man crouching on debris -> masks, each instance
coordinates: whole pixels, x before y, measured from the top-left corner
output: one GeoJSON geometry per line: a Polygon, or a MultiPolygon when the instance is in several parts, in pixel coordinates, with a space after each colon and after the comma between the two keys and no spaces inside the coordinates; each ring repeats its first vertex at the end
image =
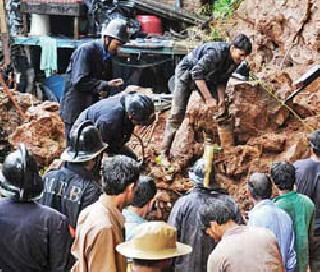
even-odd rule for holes
{"type": "Polygon", "coordinates": [[[232,212],[234,221],[241,224],[242,220],[238,206],[233,199],[224,189],[218,188],[216,181],[214,172],[210,175],[209,184],[206,188],[204,182],[206,174],[206,160],[200,158],[194,165],[192,169],[189,173],[189,176],[195,187],[193,189],[190,193],[180,198],[175,204],[168,219],[168,223],[177,229],[177,241],[187,244],[193,247],[195,249],[188,255],[175,258],[175,272],[187,271],[192,272],[207,271],[207,261],[209,255],[215,247],[216,244],[213,239],[206,235],[201,233],[200,228],[201,222],[197,219],[199,215],[199,209],[209,201],[212,203],[218,201],[225,203],[232,212]]]}
{"type": "Polygon", "coordinates": [[[226,111],[225,100],[225,91],[226,85],[231,75],[240,64],[252,51],[252,45],[248,37],[244,34],[240,34],[229,44],[225,42],[213,42],[203,44],[185,56],[175,69],[175,78],[174,95],[172,103],[171,112],[168,119],[162,146],[162,156],[168,157],[173,139],[184,118],[186,107],[192,90],[198,89],[203,99],[210,109],[214,106],[215,102],[214,98],[218,98],[219,114],[224,115],[226,111]]]}
{"type": "Polygon", "coordinates": [[[129,94],[119,95],[102,100],[92,105],[82,112],[71,129],[71,133],[84,121],[92,121],[100,131],[103,142],[108,145],[106,153],[111,156],[117,154],[122,154],[132,158],[137,159],[135,153],[128,147],[126,145],[134,131],[135,125],[146,126],[150,125],[154,119],[154,104],[151,98],[145,95],[136,93],[131,93],[129,94]]]}

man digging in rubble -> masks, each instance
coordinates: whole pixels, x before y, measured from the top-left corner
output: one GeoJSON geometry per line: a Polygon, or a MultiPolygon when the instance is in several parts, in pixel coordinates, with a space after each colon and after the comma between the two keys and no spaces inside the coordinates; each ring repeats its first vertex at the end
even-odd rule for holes
{"type": "Polygon", "coordinates": [[[68,145],[70,140],[69,136],[70,130],[74,122],[80,113],[92,104],[98,101],[100,95],[104,97],[107,97],[112,88],[120,88],[123,84],[123,79],[106,80],[111,78],[112,74],[111,69],[111,62],[112,56],[117,54],[118,49],[122,43],[126,43],[129,38],[126,21],[119,19],[113,19],[108,25],[103,27],[101,34],[102,38],[101,42],[92,42],[81,45],[72,55],[69,66],[67,69],[67,74],[70,74],[70,86],[66,87],[65,93],[61,103],[61,116],[65,124],[65,133],[68,145]]]}
{"type": "Polygon", "coordinates": [[[154,105],[152,99],[151,99],[145,95],[135,93],[133,94],[129,94],[119,95],[102,100],[86,109],[85,111],[81,113],[71,130],[72,131],[77,128],[80,123],[86,120],[92,121],[98,128],[101,133],[102,139],[108,146],[106,152],[110,155],[119,154],[123,154],[132,158],[136,159],[136,155],[130,148],[125,145],[130,139],[131,135],[133,134],[135,125],[150,125],[154,119],[154,105]]]}
{"type": "Polygon", "coordinates": [[[180,126],[184,118],[186,108],[192,90],[197,89],[207,105],[209,109],[212,109],[215,103],[215,98],[218,98],[219,113],[222,117],[226,114],[225,95],[225,91],[226,85],[231,75],[240,64],[252,51],[252,45],[248,37],[244,34],[240,34],[229,44],[225,42],[216,42],[206,43],[200,46],[183,58],[176,68],[175,75],[174,95],[170,114],[168,118],[163,141],[161,154],[163,158],[168,158],[172,142],[176,132],[180,126]]]}
{"type": "Polygon", "coordinates": [[[190,245],[194,248],[193,252],[186,256],[177,257],[175,260],[175,272],[192,272],[207,271],[207,260],[209,255],[215,247],[216,243],[208,236],[202,234],[200,230],[200,221],[198,220],[199,208],[209,201],[213,202],[217,201],[221,201],[229,207],[233,214],[233,220],[239,223],[243,221],[242,220],[238,206],[225,190],[218,188],[215,178],[215,173],[212,173],[208,187],[204,187],[204,182],[206,174],[206,161],[203,159],[199,159],[194,165],[192,169],[189,173],[189,177],[194,184],[193,190],[188,194],[178,199],[171,212],[168,223],[177,229],[177,241],[190,245]]]}

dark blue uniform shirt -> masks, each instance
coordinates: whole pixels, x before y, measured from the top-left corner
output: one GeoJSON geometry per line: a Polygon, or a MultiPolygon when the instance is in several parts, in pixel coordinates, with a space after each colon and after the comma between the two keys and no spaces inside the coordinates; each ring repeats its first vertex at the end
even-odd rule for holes
{"type": "Polygon", "coordinates": [[[98,101],[98,87],[102,80],[108,80],[112,78],[111,59],[109,58],[104,62],[105,56],[103,45],[101,42],[90,42],[82,45],[72,54],[67,72],[70,76],[70,81],[66,88],[64,96],[61,102],[61,116],[65,123],[73,124],[74,122],[81,112],[94,103],[98,101]]]}
{"type": "Polygon", "coordinates": [[[71,238],[69,232],[69,225],[65,216],[52,209],[33,202],[22,203],[7,199],[0,201],[0,271],[5,272],[44,272],[48,271],[57,272],[64,272],[69,254],[71,243],[71,238]]]}
{"type": "Polygon", "coordinates": [[[108,146],[108,152],[117,152],[129,141],[134,129],[134,125],[127,117],[124,105],[121,98],[124,96],[118,95],[117,96],[104,99],[94,104],[80,114],[79,118],[76,121],[74,127],[78,126],[80,122],[87,120],[94,122],[96,126],[97,126],[101,133],[102,139],[108,146]]]}
{"type": "Polygon", "coordinates": [[[60,169],[48,172],[43,178],[44,182],[44,190],[43,195],[39,202],[52,208],[57,210],[63,214],[66,215],[69,220],[71,227],[75,228],[81,210],[97,201],[102,192],[101,187],[96,180],[91,172],[87,170],[81,165],[74,163],[66,163],[68,164],[60,169]]]}

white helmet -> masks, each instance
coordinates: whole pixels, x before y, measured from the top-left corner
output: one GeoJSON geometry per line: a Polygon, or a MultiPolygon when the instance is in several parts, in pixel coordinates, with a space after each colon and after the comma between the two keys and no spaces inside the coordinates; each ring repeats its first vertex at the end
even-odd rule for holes
{"type": "Polygon", "coordinates": [[[126,21],[122,19],[113,19],[106,25],[107,24],[103,24],[101,32],[102,39],[105,36],[120,40],[123,43],[125,43],[129,41],[129,39],[128,26],[126,21]]]}

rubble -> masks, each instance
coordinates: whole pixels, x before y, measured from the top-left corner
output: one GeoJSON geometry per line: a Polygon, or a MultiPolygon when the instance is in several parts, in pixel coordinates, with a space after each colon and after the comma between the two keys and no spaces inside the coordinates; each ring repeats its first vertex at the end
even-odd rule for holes
{"type": "MultiPolygon", "coordinates": [[[[320,118],[318,111],[320,100],[320,78],[316,80],[294,98],[290,106],[292,111],[280,104],[294,91],[293,82],[313,64],[319,62],[320,52],[319,23],[320,17],[319,0],[290,0],[284,1],[268,0],[264,1],[244,0],[233,18],[233,22],[227,32],[232,37],[241,32],[253,38],[253,53],[250,57],[250,65],[255,76],[253,80],[246,82],[231,80],[227,88],[228,97],[230,97],[230,121],[233,126],[234,138],[234,146],[225,146],[215,159],[215,166],[219,185],[227,189],[240,205],[243,212],[252,206],[247,193],[247,178],[253,171],[269,172],[272,162],[285,160],[290,162],[310,156],[311,151],[308,145],[307,136],[311,131],[320,127],[320,118]],[[297,114],[293,115],[292,110],[297,114]]],[[[192,92],[186,112],[186,117],[177,133],[171,149],[172,162],[170,166],[164,166],[159,156],[161,144],[168,112],[159,112],[154,124],[146,128],[137,127],[134,132],[143,139],[145,155],[146,172],[155,178],[160,192],[160,199],[164,202],[165,218],[177,198],[193,187],[188,177],[188,169],[196,159],[202,156],[205,134],[211,135],[214,143],[220,144],[218,134],[218,125],[214,117],[215,108],[213,112],[209,112],[197,92],[192,92]]],[[[3,130],[7,136],[13,133],[10,137],[10,143],[14,145],[22,141],[34,152],[40,164],[45,167],[55,158],[59,157],[64,145],[63,125],[57,113],[58,105],[53,103],[44,103],[31,110],[25,124],[21,122],[9,101],[0,93],[0,148],[3,130]]],[[[132,136],[130,145],[141,159],[142,149],[138,141],[132,136]]],[[[28,102],[27,96],[19,95],[19,103],[24,110],[36,102],[28,102]]]]}
{"type": "Polygon", "coordinates": [[[246,0],[242,1],[234,17],[237,23],[230,32],[231,36],[235,35],[240,32],[249,35],[253,40],[252,66],[257,70],[261,70],[266,65],[270,63],[277,66],[304,65],[309,65],[318,61],[320,56],[319,47],[320,49],[319,28],[320,19],[319,0],[292,0],[284,1],[270,0],[264,1],[246,0]]]}
{"type": "MultiPolygon", "coordinates": [[[[19,126],[24,122],[17,113],[12,103],[5,93],[0,90],[0,161],[3,161],[6,155],[11,148],[8,140],[8,136],[12,134],[16,129],[19,126]]],[[[39,102],[35,97],[29,94],[23,94],[15,91],[11,91],[23,111],[26,111],[30,106],[38,104],[39,102]]]]}
{"type": "MultiPolygon", "coordinates": [[[[240,204],[243,213],[252,206],[247,194],[246,183],[248,176],[256,171],[269,173],[271,164],[277,161],[288,161],[293,162],[298,159],[305,158],[311,155],[308,143],[307,136],[314,129],[318,128],[320,124],[320,116],[311,110],[305,119],[298,120],[285,108],[280,105],[281,99],[277,100],[258,82],[245,82],[230,80],[227,91],[231,99],[230,104],[230,111],[234,124],[235,146],[224,147],[215,160],[218,184],[228,190],[240,204]]],[[[211,134],[215,143],[219,143],[217,124],[206,108],[201,98],[197,92],[193,92],[187,108],[186,117],[176,135],[171,151],[172,161],[170,167],[163,167],[158,157],[165,125],[166,113],[160,113],[152,135],[148,132],[140,134],[144,140],[147,159],[148,172],[157,180],[157,186],[163,190],[171,192],[169,201],[174,202],[178,196],[188,191],[192,186],[187,174],[188,170],[192,163],[203,154],[204,132],[211,134]]],[[[315,106],[319,101],[318,96],[320,92],[319,85],[316,81],[294,99],[294,104],[301,102],[312,100],[315,106]]],[[[131,138],[131,145],[138,153],[141,148],[133,144],[135,140],[131,138]]],[[[137,133],[142,129],[138,128],[137,133]]],[[[151,131],[151,127],[146,130],[151,131]]]]}
{"type": "Polygon", "coordinates": [[[41,167],[47,166],[56,158],[60,156],[65,147],[64,130],[64,125],[58,113],[59,107],[59,103],[49,102],[45,102],[35,107],[30,107],[26,113],[27,119],[24,124],[16,128],[15,132],[9,136],[9,141],[11,145],[15,146],[20,143],[25,143],[28,149],[31,150],[41,167]]]}

